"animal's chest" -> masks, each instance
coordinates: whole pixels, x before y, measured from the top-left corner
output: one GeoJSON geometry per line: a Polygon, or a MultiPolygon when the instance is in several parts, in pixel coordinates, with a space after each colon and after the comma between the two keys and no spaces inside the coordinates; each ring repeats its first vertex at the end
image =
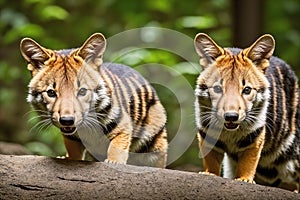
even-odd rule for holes
{"type": "Polygon", "coordinates": [[[231,132],[225,131],[227,132],[222,132],[220,136],[220,142],[221,140],[224,144],[224,151],[229,154],[236,154],[243,150],[245,148],[241,147],[240,146],[240,141],[246,137],[240,134],[242,133],[231,132]]]}
{"type": "Polygon", "coordinates": [[[222,151],[227,153],[230,155],[236,155],[244,150],[246,148],[240,143],[245,140],[246,140],[247,136],[247,134],[244,134],[240,132],[232,131],[224,131],[209,129],[206,134],[207,134],[206,138],[203,139],[207,140],[211,140],[209,141],[218,151],[222,151]],[[216,140],[210,139],[208,138],[213,138],[216,140]]]}

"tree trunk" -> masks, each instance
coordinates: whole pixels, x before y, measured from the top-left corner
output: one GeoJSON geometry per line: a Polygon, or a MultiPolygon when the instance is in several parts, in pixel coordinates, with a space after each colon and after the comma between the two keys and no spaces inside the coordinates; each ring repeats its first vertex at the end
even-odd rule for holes
{"type": "Polygon", "coordinates": [[[232,8],[233,42],[234,47],[244,48],[249,46],[253,42],[262,34],[263,20],[263,14],[264,0],[232,0],[231,3],[232,8]]]}
{"type": "Polygon", "coordinates": [[[172,170],[122,165],[107,164],[99,162],[71,161],[38,156],[18,156],[0,155],[0,199],[106,199],[231,199],[294,199],[300,199],[298,194],[284,190],[257,185],[225,179],[208,175],[202,175],[195,173],[172,170]]]}

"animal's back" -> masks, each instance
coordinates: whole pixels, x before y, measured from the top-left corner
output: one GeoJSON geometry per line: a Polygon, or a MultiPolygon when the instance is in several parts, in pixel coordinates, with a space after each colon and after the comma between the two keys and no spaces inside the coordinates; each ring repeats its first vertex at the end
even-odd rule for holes
{"type": "Polygon", "coordinates": [[[270,96],[266,124],[266,129],[265,144],[261,154],[261,158],[257,168],[256,177],[256,181],[259,183],[269,184],[275,186],[279,186],[283,182],[299,182],[300,166],[300,118],[299,91],[298,80],[295,74],[289,65],[279,58],[273,56],[270,60],[270,66],[266,72],[266,76],[270,84],[270,96]]]}

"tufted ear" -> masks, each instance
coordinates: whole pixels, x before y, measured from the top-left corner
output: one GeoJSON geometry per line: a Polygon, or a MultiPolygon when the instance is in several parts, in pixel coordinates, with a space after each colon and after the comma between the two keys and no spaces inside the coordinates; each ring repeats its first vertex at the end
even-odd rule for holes
{"type": "Polygon", "coordinates": [[[77,55],[81,57],[86,62],[91,64],[95,64],[96,66],[100,66],[102,63],[102,57],[106,47],[106,41],[104,36],[100,33],[95,33],[87,39],[83,45],[77,50],[77,55]]]}
{"type": "Polygon", "coordinates": [[[25,38],[21,40],[20,45],[20,50],[22,55],[28,63],[28,70],[32,71],[30,72],[41,69],[44,65],[44,64],[51,56],[51,51],[39,45],[38,43],[33,40],[29,38],[25,38]]]}
{"type": "Polygon", "coordinates": [[[205,68],[206,67],[211,63],[218,57],[223,54],[224,54],[224,49],[219,46],[207,35],[203,33],[198,33],[200,34],[197,34],[194,40],[194,44],[196,51],[200,57],[200,65],[205,68]]]}
{"type": "Polygon", "coordinates": [[[265,71],[268,66],[269,62],[269,60],[273,54],[275,47],[275,42],[274,38],[270,35],[269,34],[265,34],[259,38],[248,48],[244,50],[243,51],[244,55],[248,57],[255,65],[263,71],[265,71]]]}

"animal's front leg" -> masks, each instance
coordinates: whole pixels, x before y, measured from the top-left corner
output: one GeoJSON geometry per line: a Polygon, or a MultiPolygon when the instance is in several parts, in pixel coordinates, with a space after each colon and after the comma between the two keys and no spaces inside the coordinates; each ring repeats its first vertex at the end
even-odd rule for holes
{"type": "Polygon", "coordinates": [[[204,172],[199,172],[201,173],[215,175],[220,176],[221,167],[223,158],[224,157],[224,153],[217,152],[217,151],[212,148],[214,147],[208,146],[206,145],[206,141],[201,137],[199,137],[200,142],[199,145],[203,158],[203,162],[204,172]]]}
{"type": "Polygon", "coordinates": [[[104,162],[113,163],[126,164],[129,154],[129,149],[131,142],[131,135],[125,132],[121,132],[111,140],[108,150],[107,154],[107,158],[104,162]]]}
{"type": "Polygon", "coordinates": [[[66,159],[75,160],[84,160],[85,152],[85,148],[81,142],[67,138],[68,137],[64,136],[64,142],[66,149],[67,153],[66,154],[66,159]]]}
{"type": "Polygon", "coordinates": [[[220,153],[213,150],[211,150],[203,157],[203,161],[204,173],[206,174],[210,174],[220,176],[221,166],[221,165],[223,158],[224,155],[220,153]]]}
{"type": "Polygon", "coordinates": [[[260,158],[262,149],[264,144],[265,130],[264,128],[263,130],[259,136],[254,142],[254,143],[250,145],[247,149],[242,152],[238,159],[239,160],[237,166],[236,176],[236,180],[239,180],[247,182],[254,183],[254,178],[256,171],[257,166],[260,158]]]}
{"type": "Polygon", "coordinates": [[[259,153],[257,149],[252,148],[244,151],[243,154],[239,160],[237,167],[236,178],[236,180],[239,180],[252,183],[256,183],[254,181],[254,177],[256,170],[258,162],[260,155],[259,157],[260,151],[259,153]]]}

